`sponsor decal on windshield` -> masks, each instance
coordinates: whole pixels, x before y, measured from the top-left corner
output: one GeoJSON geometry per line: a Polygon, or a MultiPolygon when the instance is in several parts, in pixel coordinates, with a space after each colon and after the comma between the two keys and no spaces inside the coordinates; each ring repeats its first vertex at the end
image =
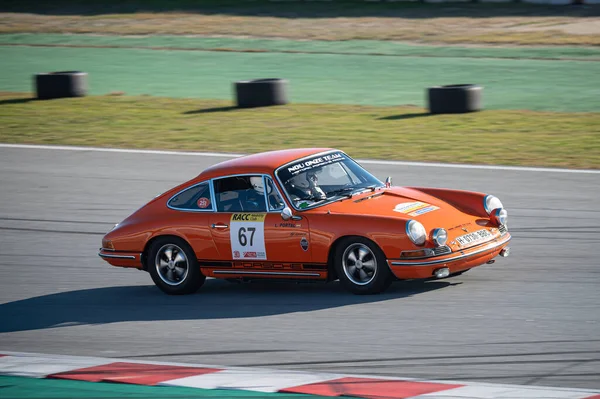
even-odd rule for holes
{"type": "Polygon", "coordinates": [[[421,202],[411,202],[407,203],[402,203],[395,206],[394,211],[408,215],[414,217],[439,209],[439,207],[427,203],[421,202]]]}
{"type": "Polygon", "coordinates": [[[311,169],[322,166],[341,161],[345,159],[344,155],[341,153],[336,153],[332,154],[329,154],[303,161],[287,167],[287,172],[293,176],[311,169]]]}

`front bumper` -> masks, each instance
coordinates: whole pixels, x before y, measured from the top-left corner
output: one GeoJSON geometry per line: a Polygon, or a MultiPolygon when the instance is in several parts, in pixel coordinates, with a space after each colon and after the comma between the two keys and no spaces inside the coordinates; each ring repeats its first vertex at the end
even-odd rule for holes
{"type": "Polygon", "coordinates": [[[499,255],[502,250],[507,247],[512,235],[508,232],[502,236],[477,246],[451,253],[446,255],[416,260],[392,259],[388,260],[388,265],[395,276],[400,279],[408,279],[429,278],[434,276],[434,271],[440,268],[448,268],[451,274],[482,265],[499,255]]]}
{"type": "Polygon", "coordinates": [[[104,248],[100,248],[98,255],[104,260],[110,264],[114,266],[121,267],[143,269],[142,258],[142,254],[137,252],[130,252],[116,251],[109,249],[104,248]]]}

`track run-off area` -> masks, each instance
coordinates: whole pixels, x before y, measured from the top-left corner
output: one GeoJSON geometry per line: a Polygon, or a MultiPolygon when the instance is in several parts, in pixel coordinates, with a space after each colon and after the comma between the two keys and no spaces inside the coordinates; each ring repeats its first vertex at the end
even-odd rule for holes
{"type": "Polygon", "coordinates": [[[159,36],[147,38],[103,37],[88,35],[0,35],[0,87],[7,92],[29,92],[32,88],[32,75],[46,71],[80,70],[89,73],[89,93],[93,95],[119,94],[228,100],[232,98],[232,82],[265,77],[286,78],[289,82],[290,102],[295,103],[391,106],[402,104],[425,106],[426,87],[462,83],[477,83],[485,88],[484,101],[486,110],[526,110],[560,112],[596,112],[600,105],[598,68],[600,53],[596,48],[561,47],[491,48],[414,46],[373,41],[329,42],[234,39],[205,39],[170,36],[159,36]]]}
{"type": "Polygon", "coordinates": [[[599,303],[600,213],[598,203],[600,174],[594,171],[506,168],[370,161],[363,165],[381,179],[391,175],[396,185],[449,187],[497,194],[509,211],[509,227],[513,235],[511,256],[452,279],[423,282],[396,282],[381,296],[353,296],[336,283],[322,284],[260,283],[237,284],[209,279],[196,295],[175,298],[160,293],[146,273],[110,267],[97,256],[101,237],[116,224],[152,198],[231,155],[166,152],[52,148],[1,145],[0,154],[0,350],[221,365],[499,383],[598,389],[600,377],[600,320],[599,303]]]}

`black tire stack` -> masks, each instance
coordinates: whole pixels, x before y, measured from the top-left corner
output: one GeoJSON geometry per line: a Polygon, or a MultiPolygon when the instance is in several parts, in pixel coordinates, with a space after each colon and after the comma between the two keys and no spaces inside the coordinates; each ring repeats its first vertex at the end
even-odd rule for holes
{"type": "Polygon", "coordinates": [[[428,97],[428,105],[431,114],[444,114],[463,113],[479,111],[483,108],[483,87],[473,84],[458,84],[452,85],[430,87],[427,91],[428,97]]]}
{"type": "Polygon", "coordinates": [[[287,90],[288,82],[287,80],[276,78],[270,78],[268,79],[261,79],[241,81],[237,81],[234,85],[237,107],[241,108],[262,107],[266,106],[283,105],[289,103],[287,90]]]}
{"type": "Polygon", "coordinates": [[[64,71],[62,72],[39,73],[34,76],[36,95],[38,99],[49,99],[71,97],[82,97],[86,95],[88,90],[87,79],[87,73],[76,71],[64,71]]]}

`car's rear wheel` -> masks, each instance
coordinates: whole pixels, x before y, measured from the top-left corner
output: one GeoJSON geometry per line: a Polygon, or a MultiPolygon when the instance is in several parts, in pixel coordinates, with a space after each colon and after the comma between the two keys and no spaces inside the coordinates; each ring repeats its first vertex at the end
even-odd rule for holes
{"type": "Polygon", "coordinates": [[[355,294],[375,294],[380,293],[387,289],[393,280],[392,275],[386,263],[386,259],[380,248],[375,244],[369,240],[361,237],[349,237],[340,242],[336,248],[334,260],[334,266],[341,283],[350,291],[355,294]]]}
{"type": "Polygon", "coordinates": [[[201,272],[195,254],[189,245],[183,240],[176,237],[161,237],[154,241],[151,245],[147,259],[147,268],[156,286],[166,293],[172,295],[179,295],[195,293],[203,284],[205,280],[205,276],[201,272]]]}

